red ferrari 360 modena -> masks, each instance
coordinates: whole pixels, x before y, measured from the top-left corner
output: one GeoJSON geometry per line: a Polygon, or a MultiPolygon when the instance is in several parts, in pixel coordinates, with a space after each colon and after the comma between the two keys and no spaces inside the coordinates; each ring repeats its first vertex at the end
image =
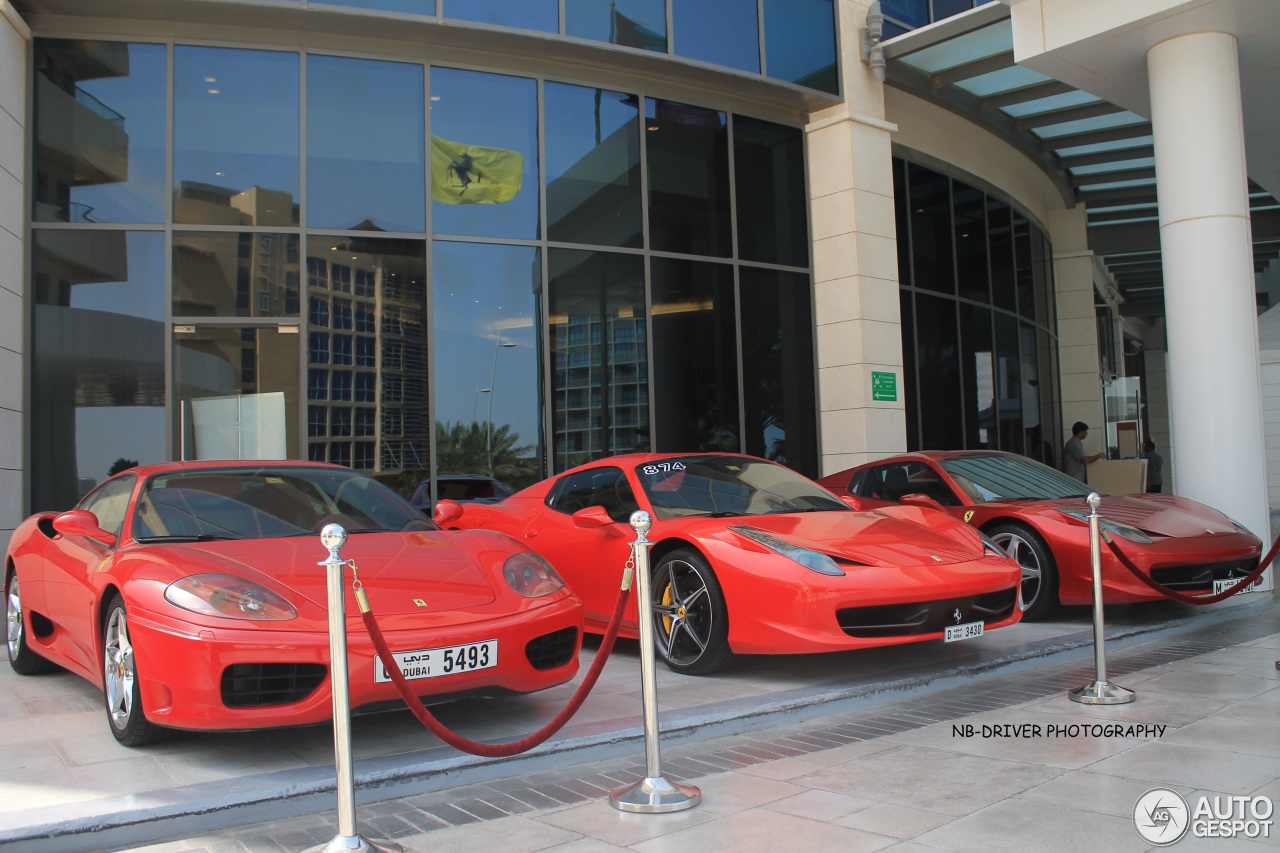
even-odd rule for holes
{"type": "MultiPolygon", "coordinates": [[[[42,512],[22,522],[12,537],[5,564],[9,660],[15,671],[28,676],[60,665],[102,687],[111,731],[125,745],[147,744],[168,729],[231,730],[324,722],[332,715],[325,550],[317,533],[328,523],[342,524],[349,536],[340,556],[353,561],[380,627],[416,692],[429,702],[466,695],[537,691],[568,681],[576,674],[583,608],[548,562],[511,537],[492,531],[444,532],[393,491],[349,469],[311,462],[236,462],[160,463],[126,470],[98,486],[67,513],[42,512]]],[[[350,703],[352,709],[399,701],[399,693],[379,663],[356,608],[348,567],[346,589],[350,703]]]]}
{"type": "MultiPolygon", "coordinates": [[[[818,482],[838,494],[850,496],[868,509],[897,505],[904,500],[926,500],[987,534],[1022,565],[1022,593],[1028,621],[1048,614],[1059,604],[1087,604],[1093,601],[1087,496],[1092,491],[1087,485],[1032,459],[1004,451],[924,451],[886,458],[824,477],[818,482]]],[[[1123,554],[1152,580],[1183,593],[1212,592],[1217,585],[1245,577],[1257,567],[1263,546],[1257,537],[1215,509],[1180,496],[1162,494],[1104,495],[1098,510],[1103,530],[1113,535],[1123,554]]],[[[1160,599],[1164,596],[1132,575],[1104,544],[1100,555],[1105,602],[1126,603],[1160,599]]]]}
{"type": "MultiPolygon", "coordinates": [[[[500,530],[526,543],[554,564],[585,604],[587,629],[604,632],[635,534],[628,522],[633,512],[644,509],[651,517],[652,607],[656,648],[673,671],[706,674],[725,666],[735,654],[787,654],[843,650],[921,641],[967,639],[1018,621],[1018,566],[979,532],[935,509],[906,506],[858,513],[833,494],[784,466],[747,455],[711,454],[642,454],[611,457],[575,468],[490,504],[440,501],[435,517],[443,526],[500,530]]],[[[638,613],[633,600],[622,634],[637,637],[638,613]]]]}

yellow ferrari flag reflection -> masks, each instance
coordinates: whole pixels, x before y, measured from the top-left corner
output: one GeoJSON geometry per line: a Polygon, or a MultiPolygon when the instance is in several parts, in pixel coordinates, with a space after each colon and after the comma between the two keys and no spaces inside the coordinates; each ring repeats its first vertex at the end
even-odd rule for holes
{"type": "Polygon", "coordinates": [[[497,204],[509,201],[520,192],[523,172],[523,156],[516,151],[457,143],[433,136],[431,142],[432,198],[436,201],[451,204],[497,204]]]}

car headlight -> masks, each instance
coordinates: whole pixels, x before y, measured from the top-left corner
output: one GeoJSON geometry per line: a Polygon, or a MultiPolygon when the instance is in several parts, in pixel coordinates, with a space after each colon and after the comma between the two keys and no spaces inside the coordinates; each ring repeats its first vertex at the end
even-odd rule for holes
{"type": "Polygon", "coordinates": [[[760,544],[786,557],[815,572],[830,576],[843,576],[845,573],[829,555],[783,541],[766,532],[748,526],[732,526],[728,529],[760,544]]]}
{"type": "MultiPolygon", "coordinates": [[[[1130,525],[1099,518],[1100,527],[1107,532],[1112,533],[1130,541],[1141,544],[1152,544],[1153,540],[1139,529],[1130,525]]],[[[1066,507],[1054,507],[1057,511],[1082,521],[1087,525],[1091,516],[1081,511],[1066,507]]]]}
{"type": "Polygon", "coordinates": [[[557,592],[565,586],[563,579],[545,559],[533,552],[520,552],[509,557],[503,564],[503,575],[508,585],[517,593],[526,598],[536,598],[557,592]]]}
{"type": "Polygon", "coordinates": [[[185,578],[166,586],[164,598],[179,608],[203,615],[262,621],[282,621],[296,618],[297,612],[288,601],[265,587],[239,577],[223,574],[203,574],[185,578]]]}

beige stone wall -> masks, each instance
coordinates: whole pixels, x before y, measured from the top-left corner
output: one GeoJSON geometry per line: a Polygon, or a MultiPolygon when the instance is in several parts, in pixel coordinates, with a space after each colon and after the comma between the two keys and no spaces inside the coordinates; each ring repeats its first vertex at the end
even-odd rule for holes
{"type": "Polygon", "coordinates": [[[30,40],[30,31],[6,0],[0,0],[0,548],[6,548],[11,532],[24,515],[23,428],[25,361],[23,357],[25,343],[24,306],[25,281],[24,244],[26,231],[24,222],[27,97],[27,47],[30,40]]]}

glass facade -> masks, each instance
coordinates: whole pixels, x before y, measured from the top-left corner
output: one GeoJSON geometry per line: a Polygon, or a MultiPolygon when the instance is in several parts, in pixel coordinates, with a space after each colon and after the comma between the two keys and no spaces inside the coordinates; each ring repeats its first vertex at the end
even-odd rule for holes
{"type": "Polygon", "coordinates": [[[1005,201],[960,180],[898,157],[893,165],[896,206],[909,450],[988,448],[1022,453],[1055,466],[1057,461],[1052,442],[1060,433],[1057,380],[1057,346],[1050,246],[1042,230],[1005,201]]]}
{"type": "MultiPolygon", "coordinates": [[[[37,38],[32,213],[32,510],[67,507],[118,463],[225,456],[322,460],[369,471],[406,490],[437,473],[485,473],[518,487],[580,461],[632,450],[732,450],[784,459],[803,473],[818,474],[811,284],[802,130],[703,105],[543,78],[298,50],[37,38]]],[[[469,6],[487,22],[528,28],[538,4],[492,3],[469,6]]],[[[633,2],[615,7],[646,21],[662,4],[633,2]]],[[[370,2],[362,8],[401,14],[410,3],[370,2]]],[[[569,2],[566,16],[584,14],[590,4],[569,2]]],[[[423,14],[452,14],[449,0],[423,14]]]]}
{"type": "Polygon", "coordinates": [[[885,18],[883,33],[886,39],[961,13],[994,0],[881,0],[881,8],[885,18]]]}

